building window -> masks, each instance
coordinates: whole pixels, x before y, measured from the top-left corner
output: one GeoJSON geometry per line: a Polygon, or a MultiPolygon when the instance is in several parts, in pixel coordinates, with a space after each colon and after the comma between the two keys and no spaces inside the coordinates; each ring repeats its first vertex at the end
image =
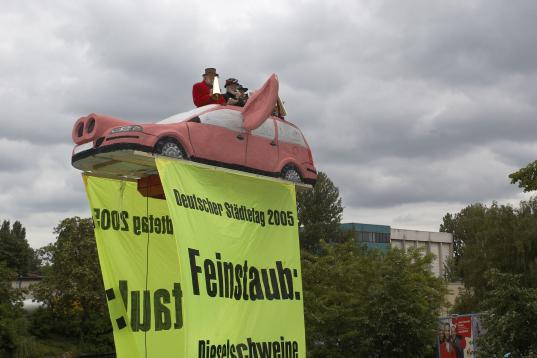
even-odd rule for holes
{"type": "Polygon", "coordinates": [[[356,237],[357,242],[364,243],[362,242],[369,243],[390,243],[390,234],[386,233],[385,233],[359,231],[356,234],[355,239],[356,237]]]}

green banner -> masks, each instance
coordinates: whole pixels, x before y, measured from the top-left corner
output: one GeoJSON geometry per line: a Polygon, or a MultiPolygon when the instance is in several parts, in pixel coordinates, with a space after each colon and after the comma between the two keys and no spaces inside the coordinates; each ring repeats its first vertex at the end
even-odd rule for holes
{"type": "Polygon", "coordinates": [[[174,224],[176,241],[179,254],[180,271],[183,293],[185,345],[181,356],[206,358],[215,357],[275,357],[286,358],[305,357],[305,344],[302,289],[298,235],[298,228],[294,185],[245,174],[238,174],[164,158],[157,158],[157,166],[165,192],[170,216],[174,224]]]}
{"type": "Polygon", "coordinates": [[[180,283],[178,258],[174,238],[174,228],[165,200],[149,199],[141,195],[137,190],[137,183],[86,176],[84,180],[95,226],[95,232],[99,257],[114,334],[117,356],[130,358],[147,357],[183,357],[184,341],[182,298],[182,292],[180,283]]]}
{"type": "Polygon", "coordinates": [[[155,357],[242,358],[272,357],[285,358],[305,357],[304,321],[296,206],[294,185],[241,173],[235,173],[159,157],[157,165],[167,200],[146,198],[139,193],[135,182],[83,176],[93,216],[99,256],[114,333],[117,357],[155,357]]]}

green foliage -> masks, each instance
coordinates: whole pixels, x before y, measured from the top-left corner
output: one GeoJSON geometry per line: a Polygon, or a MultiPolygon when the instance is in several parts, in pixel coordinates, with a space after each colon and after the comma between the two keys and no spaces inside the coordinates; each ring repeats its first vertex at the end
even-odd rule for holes
{"type": "Polygon", "coordinates": [[[304,191],[297,194],[298,221],[301,228],[300,235],[301,248],[311,251],[319,250],[321,241],[330,242],[341,241],[342,234],[339,230],[343,209],[342,200],[339,195],[339,190],[325,173],[319,172],[316,184],[313,190],[304,191]]]}
{"type": "Polygon", "coordinates": [[[316,256],[304,251],[302,264],[307,344],[309,357],[423,357],[432,355],[435,339],[438,315],[446,292],[445,282],[441,279],[434,277],[430,271],[432,256],[413,251],[408,253],[395,249],[383,254],[375,250],[368,250],[349,243],[326,245],[324,249],[325,254],[316,256]]]}
{"type": "Polygon", "coordinates": [[[524,192],[533,191],[537,189],[537,161],[533,161],[535,162],[530,163],[525,167],[520,169],[516,172],[510,174],[509,176],[512,184],[518,184],[519,188],[523,188],[524,192]]]}
{"type": "Polygon", "coordinates": [[[82,219],[78,217],[64,219],[55,229],[57,236],[56,242],[47,246],[41,250],[41,254],[49,264],[44,269],[45,279],[33,287],[34,297],[45,303],[45,307],[34,314],[33,321],[33,332],[41,337],[53,334],[63,334],[78,339],[80,349],[94,352],[113,351],[112,330],[108,314],[97,254],[92,222],[91,219],[82,219]]]}
{"type": "Polygon", "coordinates": [[[521,202],[518,208],[494,203],[489,207],[482,204],[474,204],[465,208],[455,215],[447,214],[440,229],[453,233],[454,239],[457,243],[456,250],[456,261],[450,269],[463,279],[466,287],[470,288],[479,301],[485,297],[488,291],[483,277],[488,270],[495,269],[501,272],[521,275],[521,283],[528,287],[536,287],[537,280],[537,198],[533,198],[528,201],[521,202]]]}
{"type": "Polygon", "coordinates": [[[460,314],[469,314],[473,313],[480,312],[480,300],[476,296],[471,289],[465,288],[459,294],[456,298],[453,307],[449,310],[453,313],[460,314]]]}
{"type": "Polygon", "coordinates": [[[486,274],[487,284],[490,289],[486,298],[483,302],[482,306],[486,313],[483,316],[486,333],[478,341],[480,357],[500,357],[509,352],[515,357],[537,356],[537,289],[524,287],[521,275],[501,273],[497,270],[492,269],[486,274]]]}
{"type": "Polygon", "coordinates": [[[10,283],[18,276],[15,272],[7,268],[6,264],[0,261],[0,357],[7,357],[13,356],[19,347],[20,337],[25,333],[26,329],[25,320],[24,320],[21,301],[22,297],[19,291],[12,288],[10,283]]]}
{"type": "Polygon", "coordinates": [[[0,228],[0,260],[6,263],[7,267],[14,271],[19,275],[23,275],[37,268],[34,252],[29,245],[26,239],[26,231],[19,221],[15,221],[12,226],[9,221],[4,220],[0,228]]]}

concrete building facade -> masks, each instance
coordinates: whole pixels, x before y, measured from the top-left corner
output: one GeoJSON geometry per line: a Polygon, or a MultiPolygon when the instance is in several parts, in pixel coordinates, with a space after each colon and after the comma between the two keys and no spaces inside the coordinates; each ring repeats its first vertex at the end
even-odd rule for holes
{"type": "Polygon", "coordinates": [[[396,247],[406,251],[408,248],[413,247],[424,248],[425,253],[432,253],[435,257],[431,269],[434,274],[438,276],[443,276],[445,272],[445,266],[449,257],[451,257],[453,248],[453,238],[451,233],[410,230],[391,228],[391,239],[390,241],[392,249],[396,247]]]}

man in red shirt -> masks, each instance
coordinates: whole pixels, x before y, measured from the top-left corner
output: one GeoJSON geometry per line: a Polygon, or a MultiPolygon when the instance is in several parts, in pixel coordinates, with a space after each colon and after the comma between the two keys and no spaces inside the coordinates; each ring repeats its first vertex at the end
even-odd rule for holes
{"type": "Polygon", "coordinates": [[[218,75],[215,68],[206,68],[203,77],[202,81],[193,85],[192,91],[193,101],[196,106],[199,107],[211,104],[225,104],[225,99],[221,94],[217,93],[213,94],[213,90],[212,90],[214,79],[218,75]]]}

